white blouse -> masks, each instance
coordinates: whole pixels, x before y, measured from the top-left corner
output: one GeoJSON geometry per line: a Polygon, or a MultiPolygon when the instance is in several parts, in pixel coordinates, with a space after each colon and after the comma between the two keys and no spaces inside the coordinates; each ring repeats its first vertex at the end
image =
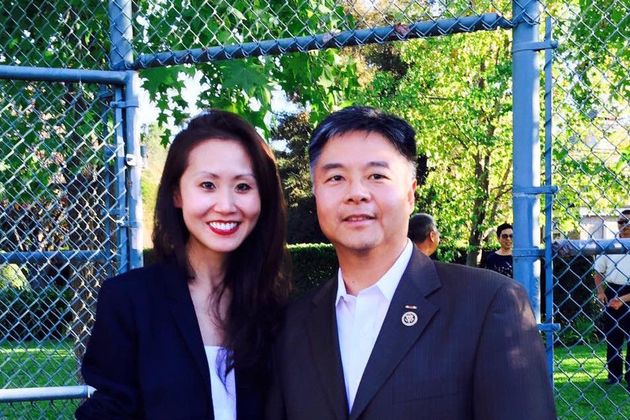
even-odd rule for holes
{"type": "Polygon", "coordinates": [[[212,400],[214,416],[215,420],[236,420],[236,398],[234,369],[230,370],[224,385],[218,372],[225,372],[226,361],[224,357],[223,347],[217,346],[204,346],[210,372],[212,400]]]}

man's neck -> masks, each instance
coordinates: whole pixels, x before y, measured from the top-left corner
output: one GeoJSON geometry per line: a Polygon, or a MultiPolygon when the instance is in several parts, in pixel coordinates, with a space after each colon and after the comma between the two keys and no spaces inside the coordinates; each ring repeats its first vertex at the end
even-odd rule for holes
{"type": "Polygon", "coordinates": [[[362,252],[358,252],[353,250],[341,249],[336,250],[340,268],[346,288],[348,293],[355,296],[362,290],[368,288],[374,284],[392,267],[407,245],[406,237],[397,247],[390,247],[394,250],[385,252],[381,249],[373,249],[362,252]]]}

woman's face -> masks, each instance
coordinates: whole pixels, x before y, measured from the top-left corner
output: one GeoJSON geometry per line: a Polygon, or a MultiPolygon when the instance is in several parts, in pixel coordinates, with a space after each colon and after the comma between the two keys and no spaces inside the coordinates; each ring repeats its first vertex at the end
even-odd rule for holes
{"type": "Polygon", "coordinates": [[[180,179],[178,187],[174,194],[174,205],[182,210],[183,218],[189,233],[188,252],[203,256],[222,259],[239,247],[254,228],[261,212],[261,200],[251,160],[244,147],[237,140],[209,139],[195,146],[190,152],[186,168],[180,179]]]}

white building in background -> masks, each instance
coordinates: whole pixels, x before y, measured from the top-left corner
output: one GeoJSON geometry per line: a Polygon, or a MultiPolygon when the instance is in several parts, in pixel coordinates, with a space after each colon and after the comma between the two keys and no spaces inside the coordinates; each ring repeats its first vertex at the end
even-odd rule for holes
{"type": "Polygon", "coordinates": [[[630,204],[619,209],[618,211],[611,215],[603,215],[593,214],[591,210],[586,208],[581,209],[581,216],[579,232],[579,239],[583,240],[594,239],[614,239],[618,231],[616,222],[619,218],[619,213],[626,209],[630,209],[630,204]]]}

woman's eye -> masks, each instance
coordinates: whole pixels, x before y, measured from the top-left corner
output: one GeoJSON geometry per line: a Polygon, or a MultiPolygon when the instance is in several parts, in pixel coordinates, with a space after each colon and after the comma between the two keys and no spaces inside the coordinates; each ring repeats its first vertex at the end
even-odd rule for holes
{"type": "Polygon", "coordinates": [[[205,181],[200,184],[201,189],[202,188],[208,190],[213,190],[215,187],[214,183],[213,183],[209,181],[205,181]]]}
{"type": "Polygon", "coordinates": [[[236,185],[236,190],[240,192],[243,192],[251,190],[252,188],[249,184],[245,183],[240,183],[236,185]]]}

